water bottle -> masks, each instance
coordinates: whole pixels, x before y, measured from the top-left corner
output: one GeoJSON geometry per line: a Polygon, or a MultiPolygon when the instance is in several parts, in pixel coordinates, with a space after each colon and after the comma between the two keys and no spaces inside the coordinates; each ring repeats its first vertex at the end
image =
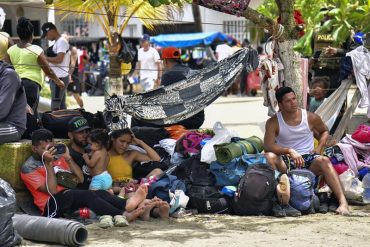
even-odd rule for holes
{"type": "Polygon", "coordinates": [[[364,189],[363,196],[363,202],[365,203],[369,203],[370,205],[370,173],[367,173],[364,177],[362,181],[362,184],[364,189]]]}

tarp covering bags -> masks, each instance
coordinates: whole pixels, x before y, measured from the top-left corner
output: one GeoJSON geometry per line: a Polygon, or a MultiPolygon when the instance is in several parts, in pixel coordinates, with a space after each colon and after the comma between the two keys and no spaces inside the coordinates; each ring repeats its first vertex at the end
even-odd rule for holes
{"type": "Polygon", "coordinates": [[[0,178],[0,246],[5,247],[15,246],[20,244],[22,240],[20,236],[14,231],[12,218],[16,209],[16,202],[15,193],[11,186],[7,182],[0,178]]]}

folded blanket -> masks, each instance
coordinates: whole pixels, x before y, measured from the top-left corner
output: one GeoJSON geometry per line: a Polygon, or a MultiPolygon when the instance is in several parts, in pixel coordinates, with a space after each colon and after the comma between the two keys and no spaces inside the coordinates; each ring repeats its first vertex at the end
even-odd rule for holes
{"type": "Polygon", "coordinates": [[[253,136],[248,138],[239,140],[240,141],[234,142],[215,145],[214,146],[215,153],[216,155],[217,161],[224,164],[229,162],[235,158],[239,157],[243,155],[243,145],[247,154],[252,154],[263,151],[263,142],[259,137],[253,136]]]}

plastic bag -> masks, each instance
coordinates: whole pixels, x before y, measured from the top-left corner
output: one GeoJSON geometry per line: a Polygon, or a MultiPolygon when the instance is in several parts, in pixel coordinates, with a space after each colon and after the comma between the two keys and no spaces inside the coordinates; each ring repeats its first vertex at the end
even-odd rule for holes
{"type": "Polygon", "coordinates": [[[214,161],[216,161],[216,155],[213,147],[215,144],[228,143],[230,142],[232,137],[238,137],[238,134],[233,130],[226,129],[222,124],[221,122],[216,122],[213,127],[213,130],[215,134],[213,138],[208,141],[207,142],[204,146],[201,151],[201,161],[209,164],[214,161]]]}
{"type": "Polygon", "coordinates": [[[0,246],[12,246],[19,245],[22,240],[13,227],[13,223],[12,218],[16,209],[16,204],[15,193],[11,186],[5,181],[0,178],[0,246]]]}
{"type": "Polygon", "coordinates": [[[349,200],[362,200],[362,195],[364,190],[362,186],[362,182],[357,178],[355,176],[354,172],[350,169],[347,170],[340,175],[339,176],[340,181],[343,187],[345,197],[349,200]]]}

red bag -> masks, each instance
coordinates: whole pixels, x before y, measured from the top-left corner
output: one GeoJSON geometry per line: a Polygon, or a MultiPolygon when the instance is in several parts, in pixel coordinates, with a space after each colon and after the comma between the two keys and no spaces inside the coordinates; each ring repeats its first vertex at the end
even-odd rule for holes
{"type": "Polygon", "coordinates": [[[358,126],[356,130],[352,135],[352,138],[357,141],[363,143],[370,143],[370,126],[363,124],[362,124],[358,126]]]}

